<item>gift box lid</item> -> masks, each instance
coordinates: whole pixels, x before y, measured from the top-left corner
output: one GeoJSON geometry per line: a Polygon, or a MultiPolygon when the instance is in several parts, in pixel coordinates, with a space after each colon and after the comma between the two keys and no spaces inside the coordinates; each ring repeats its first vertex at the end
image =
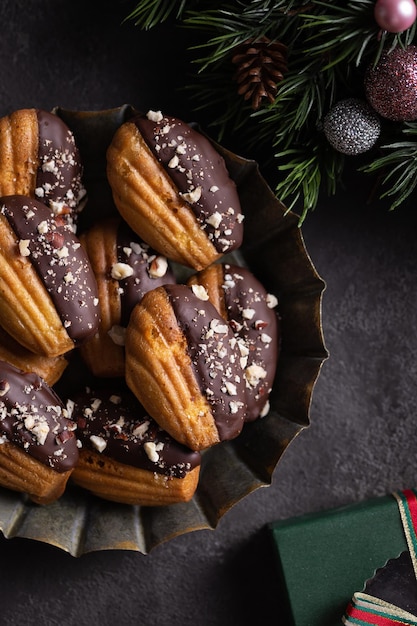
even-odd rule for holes
{"type": "Polygon", "coordinates": [[[277,582],[284,605],[281,623],[291,626],[331,626],[340,625],[344,610],[355,592],[363,591],[367,580],[373,577],[377,569],[383,567],[389,559],[394,558],[408,548],[397,504],[395,498],[389,495],[317,513],[313,513],[269,524],[277,564],[277,582]]]}

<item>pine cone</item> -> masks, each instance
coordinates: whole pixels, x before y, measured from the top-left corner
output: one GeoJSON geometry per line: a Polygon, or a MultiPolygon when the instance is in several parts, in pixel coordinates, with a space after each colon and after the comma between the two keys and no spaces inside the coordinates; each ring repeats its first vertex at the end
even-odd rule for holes
{"type": "Polygon", "coordinates": [[[259,109],[264,99],[272,103],[275,97],[278,83],[282,80],[287,69],[286,57],[287,47],[280,42],[269,40],[266,36],[255,40],[251,39],[238,46],[231,62],[238,66],[237,71],[234,77],[238,84],[238,94],[243,96],[245,100],[251,100],[253,110],[259,109]]]}

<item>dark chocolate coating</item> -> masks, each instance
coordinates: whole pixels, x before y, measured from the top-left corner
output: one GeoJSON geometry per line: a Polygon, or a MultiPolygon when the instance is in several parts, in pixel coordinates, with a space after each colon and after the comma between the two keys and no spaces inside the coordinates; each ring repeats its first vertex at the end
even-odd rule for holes
{"type": "Polygon", "coordinates": [[[153,122],[145,116],[137,116],[133,120],[151,151],[164,168],[183,197],[187,200],[202,229],[206,231],[209,238],[217,251],[223,253],[236,249],[241,245],[243,234],[243,218],[239,199],[235,183],[230,177],[223,159],[208,139],[190,126],[176,118],[164,116],[160,122],[153,122]],[[189,200],[187,195],[199,188],[202,195],[196,200],[189,200]]]}
{"type": "Polygon", "coordinates": [[[78,460],[78,450],[76,438],[74,433],[75,427],[74,422],[66,417],[66,411],[62,402],[51,388],[37,375],[33,373],[25,373],[9,364],[0,360],[0,436],[6,440],[17,445],[45,465],[60,473],[67,471],[73,468],[78,460]]]}
{"type": "Polygon", "coordinates": [[[97,331],[99,320],[98,293],[96,280],[86,253],[81,246],[70,225],[66,224],[59,216],[55,217],[50,208],[26,196],[13,195],[0,198],[0,210],[6,217],[18,240],[27,242],[31,261],[52,299],[64,326],[68,334],[75,343],[80,343],[87,339],[97,331]]]}
{"type": "Polygon", "coordinates": [[[245,391],[242,370],[239,363],[239,355],[232,330],[210,302],[199,299],[190,288],[184,285],[164,285],[165,289],[174,312],[179,327],[186,337],[189,354],[200,389],[209,402],[219,435],[220,441],[233,439],[241,432],[246,412],[245,391]]]}
{"type": "Polygon", "coordinates": [[[88,389],[74,397],[73,418],[77,420],[79,438],[84,446],[97,452],[98,448],[94,444],[94,437],[99,437],[98,442],[105,446],[101,454],[125,464],[172,477],[182,478],[191,470],[200,465],[201,461],[200,453],[192,451],[175,441],[169,434],[162,430],[148,414],[132,393],[127,389],[116,387],[115,390],[102,389],[94,391],[88,389]],[[146,446],[149,442],[157,456],[153,462],[146,451],[146,446]]]}
{"type": "Polygon", "coordinates": [[[75,210],[86,193],[82,183],[82,167],[79,152],[73,134],[63,121],[57,116],[49,112],[37,109],[36,111],[38,122],[38,152],[39,164],[36,177],[36,185],[35,194],[37,199],[53,209],[55,213],[66,213],[68,209],[75,210]]]}
{"type": "Polygon", "coordinates": [[[242,360],[247,391],[246,398],[248,409],[246,420],[250,422],[259,416],[269,397],[275,375],[279,351],[279,322],[274,308],[268,306],[267,300],[268,294],[263,286],[253,274],[245,268],[234,265],[224,264],[222,289],[224,296],[224,301],[228,319],[231,324],[236,336],[242,340],[242,360]],[[254,375],[250,375],[251,367],[254,371],[254,375]],[[261,376],[256,376],[257,370],[261,376]]]}
{"type": "Polygon", "coordinates": [[[121,291],[120,297],[121,307],[121,326],[127,326],[132,311],[135,305],[142,300],[143,296],[149,291],[166,283],[176,283],[176,278],[171,268],[168,264],[167,270],[163,276],[155,277],[151,275],[151,264],[161,258],[160,254],[153,250],[150,246],[139,239],[137,234],[122,220],[119,224],[117,232],[117,261],[126,264],[134,270],[132,275],[119,280],[121,291]]]}

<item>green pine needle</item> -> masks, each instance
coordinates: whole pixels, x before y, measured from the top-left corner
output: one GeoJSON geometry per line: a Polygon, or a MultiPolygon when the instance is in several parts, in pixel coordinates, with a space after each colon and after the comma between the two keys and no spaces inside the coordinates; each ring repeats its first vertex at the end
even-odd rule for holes
{"type": "Polygon", "coordinates": [[[153,28],[158,24],[166,21],[173,13],[177,19],[180,19],[185,9],[188,0],[141,0],[133,10],[126,18],[133,20],[136,25],[146,30],[153,28]]]}
{"type": "Polygon", "coordinates": [[[415,141],[398,141],[380,146],[380,150],[385,153],[360,169],[366,173],[382,173],[382,186],[387,189],[380,194],[380,198],[393,198],[391,205],[391,210],[395,209],[406,201],[411,195],[415,189],[417,184],[417,123],[405,123],[402,133],[407,136],[415,137],[415,141]]]}

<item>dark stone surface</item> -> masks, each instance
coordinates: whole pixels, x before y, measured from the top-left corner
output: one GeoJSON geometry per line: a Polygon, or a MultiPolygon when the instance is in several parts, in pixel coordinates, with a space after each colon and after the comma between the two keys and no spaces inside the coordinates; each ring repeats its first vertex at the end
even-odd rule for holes
{"type": "MultiPolygon", "coordinates": [[[[329,356],[315,389],[311,411],[311,426],[291,444],[275,472],[272,486],[256,491],[225,515],[216,531],[200,531],[171,540],[145,556],[138,553],[112,551],[88,554],[76,559],[51,546],[22,539],[0,539],[0,623],[8,626],[37,624],[74,626],[78,624],[168,626],[240,626],[264,622],[279,611],[281,601],[269,538],[265,528],[267,523],[307,512],[318,511],[415,485],[417,436],[415,404],[417,372],[417,288],[416,214],[412,206],[389,213],[382,202],[367,206],[368,184],[354,184],[325,202],[306,220],[303,231],[309,253],[327,285],[323,305],[323,322],[329,356]]],[[[2,35],[0,39],[0,116],[22,107],[51,108],[56,105],[80,110],[113,108],[127,102],[139,108],[160,108],[188,120],[192,112],[185,93],[176,90],[186,82],[185,41],[166,26],[155,33],[141,33],[130,23],[121,24],[133,3],[69,0],[6,0],[0,4],[2,35]]]]}

